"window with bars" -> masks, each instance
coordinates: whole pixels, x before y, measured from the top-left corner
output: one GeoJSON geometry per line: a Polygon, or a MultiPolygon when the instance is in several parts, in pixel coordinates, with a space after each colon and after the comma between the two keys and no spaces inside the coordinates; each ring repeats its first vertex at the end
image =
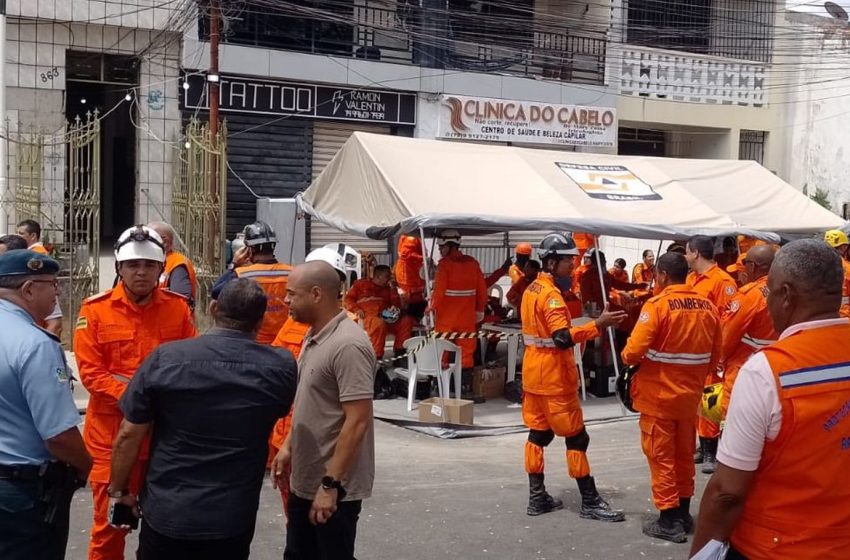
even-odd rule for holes
{"type": "Polygon", "coordinates": [[[751,160],[763,165],[764,159],[765,142],[767,133],[765,131],[741,130],[739,140],[739,160],[751,160]]]}
{"type": "Polygon", "coordinates": [[[628,0],[627,21],[628,25],[627,40],[629,44],[763,62],[770,62],[773,34],[773,16],[776,8],[773,0],[628,0]]]}

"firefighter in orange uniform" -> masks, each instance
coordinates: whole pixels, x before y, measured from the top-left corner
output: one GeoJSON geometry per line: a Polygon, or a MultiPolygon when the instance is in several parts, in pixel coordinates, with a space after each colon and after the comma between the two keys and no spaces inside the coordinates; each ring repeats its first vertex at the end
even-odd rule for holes
{"type": "Polygon", "coordinates": [[[140,224],[123,232],[115,246],[116,267],[120,281],[115,288],[87,299],[81,308],[74,335],[74,350],[80,378],[90,395],[84,430],[85,442],[94,462],[90,477],[93,499],[93,525],[90,537],[89,560],[123,559],[126,531],[109,525],[107,519],[109,499],[127,491],[138,496],[147,461],[147,443],[133,471],[130,488],[109,488],[110,461],[113,441],[123,417],[117,403],[141,362],[161,343],[193,337],[196,333],[186,298],[158,287],[158,281],[165,259],[163,244],[157,233],[140,224]]]}
{"type": "MultiPolygon", "coordinates": [[[[435,276],[430,307],[435,313],[435,331],[442,332],[475,333],[477,326],[484,318],[484,311],[487,301],[487,288],[478,262],[472,257],[463,254],[460,250],[461,237],[458,231],[449,229],[441,232],[437,239],[441,257],[435,276]]],[[[477,342],[477,338],[466,338],[451,341],[461,348],[462,366],[462,394],[472,395],[472,369],[474,365],[474,353],[477,342]]]]}
{"type": "Polygon", "coordinates": [[[642,252],[642,262],[638,263],[633,267],[632,276],[632,283],[642,283],[651,284],[655,276],[655,256],[652,250],[647,249],[642,252]]]}
{"type": "Polygon", "coordinates": [[[842,317],[850,317],[850,262],[848,262],[848,249],[850,249],[850,241],[846,233],[840,230],[831,230],[826,232],[824,238],[825,242],[835,250],[840,255],[844,273],[844,281],[842,291],[842,297],[840,313],[842,317]]]}
{"type": "Polygon", "coordinates": [[[525,449],[525,467],[529,477],[529,494],[528,515],[539,515],[562,508],[562,502],[547,493],[544,482],[544,448],[550,444],[556,435],[564,438],[569,476],[577,481],[581,496],[580,517],[605,521],[624,521],[624,513],[614,510],[600,497],[591,474],[586,452],[590,439],[585,427],[578,395],[579,380],[572,346],[599,336],[603,329],[623,322],[625,313],[605,310],[599,318],[585,326],[572,328],[570,316],[560,290],[555,283],[556,278],[568,278],[572,274],[578,250],[572,239],[560,233],[551,233],[542,240],[538,251],[543,270],[523,294],[521,315],[523,340],[526,348],[522,366],[523,380],[523,420],[529,431],[525,449]]]}
{"type": "Polygon", "coordinates": [[[163,241],[166,254],[165,269],[160,278],[160,287],[164,288],[184,296],[190,301],[190,308],[194,309],[194,305],[197,297],[197,279],[194,267],[190,259],[183,254],[174,250],[175,231],[170,224],[163,222],[152,222],[147,226],[158,233],[163,241]]]}
{"type": "Polygon", "coordinates": [[[626,264],[625,260],[621,258],[617,258],[614,262],[614,266],[610,269],[608,269],[608,273],[616,280],[623,283],[629,283],[629,276],[627,271],[625,270],[626,264]]]}
{"type": "Polygon", "coordinates": [[[404,344],[412,335],[414,321],[410,316],[400,314],[401,301],[398,292],[390,285],[391,269],[385,265],[376,265],[371,279],[362,279],[355,282],[345,295],[344,302],[346,309],[359,317],[360,323],[369,336],[376,356],[379,360],[383,358],[387,334],[394,334],[393,348],[396,356],[405,354],[404,344]]]}
{"type": "Polygon", "coordinates": [[[725,416],[732,389],[740,369],[751,355],[774,342],[777,338],[767,307],[766,300],[768,294],[767,283],[767,276],[774,259],[775,252],[772,246],[765,245],[754,246],[746,255],[743,264],[746,268],[745,274],[751,281],[740,289],[736,296],[730,301],[727,309],[721,318],[722,345],[721,354],[721,363],[723,367],[723,390],[721,402],[721,415],[725,416]]]}
{"type": "Polygon", "coordinates": [[[255,341],[262,344],[271,344],[288,317],[288,307],[285,303],[286,288],[291,266],[278,262],[274,255],[274,251],[277,241],[275,233],[269,225],[261,220],[244,227],[245,247],[241,248],[233,257],[233,270],[227,272],[218,279],[212,290],[211,294],[214,300],[225,283],[237,277],[250,278],[256,281],[266,293],[268,303],[262,324],[255,341]]]}
{"type": "MultiPolygon", "coordinates": [[[[737,293],[737,285],[730,275],[719,268],[714,260],[714,243],[711,237],[704,236],[695,236],[687,241],[685,256],[691,271],[686,282],[694,291],[710,300],[718,310],[718,317],[723,314],[730,300],[737,293]]],[[[720,425],[701,416],[697,420],[697,428],[700,441],[700,446],[694,459],[696,464],[703,464],[701,471],[707,474],[714,472],[715,458],[720,432],[720,425]]],[[[705,381],[706,387],[722,381],[716,371],[710,372],[705,381]]]]}
{"type": "Polygon", "coordinates": [[[49,255],[49,252],[40,240],[42,231],[40,224],[36,221],[31,219],[26,219],[17,224],[16,230],[16,234],[26,240],[28,249],[40,254],[49,255]]]}
{"type": "Polygon", "coordinates": [[[690,553],[718,547],[712,540],[732,545],[725,559],[776,560],[845,560],[850,549],[850,487],[846,477],[850,471],[849,430],[850,377],[847,365],[850,361],[850,322],[839,316],[844,267],[833,250],[820,240],[808,239],[785,244],[777,253],[768,276],[767,306],[780,340],[752,355],[742,368],[735,385],[718,454],[718,466],[701,499],[699,522],[690,553]]]}
{"type": "Polygon", "coordinates": [[[694,490],[695,411],[699,405],[706,375],[716,369],[720,353],[720,327],[715,305],[685,284],[688,268],[685,258],[678,253],[667,253],[659,258],[656,267],[656,281],[661,293],[649,299],[641,310],[640,317],[622,353],[623,363],[640,367],[634,376],[630,391],[634,409],[641,413],[639,421],[642,448],[648,460],[652,481],[652,499],[660,514],[657,519],[643,527],[643,532],[649,536],[678,543],[687,542],[686,533],[693,529],[693,521],[689,509],[694,490]]]}
{"type": "Polygon", "coordinates": [[[528,260],[524,267],[524,274],[517,282],[513,284],[511,288],[506,295],[507,302],[515,308],[519,314],[521,307],[522,297],[525,291],[536,279],[540,271],[541,266],[538,260],[528,260]]]}
{"type": "Polygon", "coordinates": [[[515,262],[510,267],[508,273],[510,277],[512,286],[514,285],[524,277],[525,273],[524,271],[526,263],[530,260],[533,250],[533,249],[530,243],[520,243],[516,245],[515,252],[515,262]]]}
{"type": "Polygon", "coordinates": [[[425,300],[425,281],[420,273],[424,262],[421,243],[419,238],[402,234],[399,239],[398,248],[398,258],[394,271],[396,281],[402,301],[402,306],[406,314],[410,315],[418,321],[422,319],[427,304],[425,300]]]}

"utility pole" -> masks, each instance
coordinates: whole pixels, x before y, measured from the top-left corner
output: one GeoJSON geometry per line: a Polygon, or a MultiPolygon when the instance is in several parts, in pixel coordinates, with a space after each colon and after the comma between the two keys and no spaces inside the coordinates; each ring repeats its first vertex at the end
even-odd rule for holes
{"type": "Polygon", "coordinates": [[[7,212],[11,211],[12,204],[7,200],[8,190],[7,163],[8,130],[6,110],[5,59],[6,33],[6,0],[0,0],[0,235],[5,235],[8,231],[8,217],[7,212]]]}

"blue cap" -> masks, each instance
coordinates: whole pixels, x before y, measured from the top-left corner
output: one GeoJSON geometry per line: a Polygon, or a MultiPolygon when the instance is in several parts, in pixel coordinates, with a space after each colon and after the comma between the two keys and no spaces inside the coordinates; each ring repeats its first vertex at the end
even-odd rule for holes
{"type": "Polygon", "coordinates": [[[22,249],[16,250],[8,251],[0,256],[0,277],[21,276],[54,275],[58,273],[60,268],[58,262],[47,256],[30,250],[22,249]]]}

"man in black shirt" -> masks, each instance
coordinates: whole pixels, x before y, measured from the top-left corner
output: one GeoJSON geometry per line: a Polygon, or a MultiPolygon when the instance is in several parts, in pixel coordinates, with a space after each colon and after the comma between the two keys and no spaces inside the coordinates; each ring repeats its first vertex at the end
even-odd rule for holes
{"type": "Polygon", "coordinates": [[[257,344],[253,339],[262,321],[267,299],[259,285],[251,279],[237,279],[227,284],[211,309],[216,326],[203,336],[161,345],[142,364],[119,402],[124,418],[114,444],[109,494],[115,502],[136,508],[138,500],[127,492],[129,473],[148,435],[152,431],[149,467],[139,502],[143,513],[138,554],[139,560],[248,559],[268,450],[268,437],[276,420],[286,415],[294,398],[296,383],[296,363],[288,350],[257,344]]]}

